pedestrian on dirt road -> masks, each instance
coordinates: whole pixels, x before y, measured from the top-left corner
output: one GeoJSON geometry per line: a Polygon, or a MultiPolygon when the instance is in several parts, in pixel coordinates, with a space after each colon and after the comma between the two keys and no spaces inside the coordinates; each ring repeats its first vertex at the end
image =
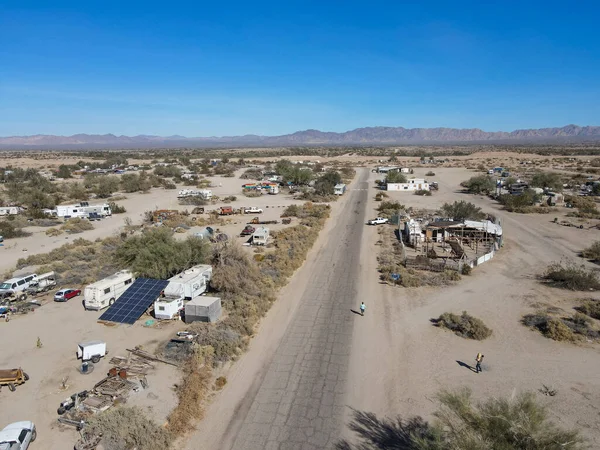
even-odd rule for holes
{"type": "Polygon", "coordinates": [[[483,360],[484,356],[482,353],[478,353],[476,357],[476,373],[482,372],[481,364],[483,360]]]}
{"type": "Polygon", "coordinates": [[[365,308],[366,310],[366,304],[365,306],[364,302],[361,302],[360,308],[361,316],[364,316],[365,308]]]}

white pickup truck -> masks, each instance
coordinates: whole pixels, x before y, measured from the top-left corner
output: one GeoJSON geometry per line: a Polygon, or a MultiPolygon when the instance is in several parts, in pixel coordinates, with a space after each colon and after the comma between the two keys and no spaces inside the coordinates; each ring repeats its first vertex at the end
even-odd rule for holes
{"type": "Polygon", "coordinates": [[[27,450],[30,443],[36,439],[37,434],[35,426],[32,421],[22,421],[13,423],[5,427],[0,433],[0,450],[27,450]]]}
{"type": "Polygon", "coordinates": [[[263,213],[263,209],[256,207],[246,207],[248,208],[244,208],[244,214],[259,214],[263,213]]]}
{"type": "Polygon", "coordinates": [[[387,218],[377,217],[377,218],[369,220],[368,223],[370,225],[376,225],[388,223],[389,220],[387,218]]]}

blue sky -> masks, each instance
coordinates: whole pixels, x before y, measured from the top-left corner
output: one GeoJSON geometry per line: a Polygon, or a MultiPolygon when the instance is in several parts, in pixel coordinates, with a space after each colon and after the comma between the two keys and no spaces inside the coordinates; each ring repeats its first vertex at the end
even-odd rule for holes
{"type": "Polygon", "coordinates": [[[252,134],[277,135],[310,128],[340,132],[363,126],[379,126],[481,128],[488,131],[568,125],[600,125],[600,36],[598,32],[599,2],[539,2],[361,1],[267,1],[181,2],[93,1],[0,1],[0,135],[100,133],[202,136],[252,134]]]}

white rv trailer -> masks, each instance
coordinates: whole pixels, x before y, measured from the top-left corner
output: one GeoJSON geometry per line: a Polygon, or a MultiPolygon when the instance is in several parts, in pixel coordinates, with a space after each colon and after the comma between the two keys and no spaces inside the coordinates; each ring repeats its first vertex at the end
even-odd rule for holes
{"type": "Polygon", "coordinates": [[[185,299],[189,300],[203,293],[207,290],[209,282],[212,276],[212,265],[197,265],[169,279],[169,283],[164,290],[164,294],[167,296],[181,296],[185,299]]]}
{"type": "Polygon", "coordinates": [[[334,194],[337,195],[342,195],[345,193],[346,189],[346,185],[344,184],[336,184],[334,188],[334,194]]]}
{"type": "Polygon", "coordinates": [[[113,304],[129,287],[135,278],[132,272],[127,270],[123,270],[87,286],[84,291],[84,308],[87,310],[100,310],[113,304]]]}
{"type": "Polygon", "coordinates": [[[194,190],[190,189],[183,189],[178,192],[178,198],[184,198],[197,196],[202,198],[205,200],[210,200],[212,197],[212,191],[207,189],[194,190]]]}
{"type": "Polygon", "coordinates": [[[179,295],[175,296],[165,294],[160,296],[154,303],[154,314],[155,318],[159,319],[168,320],[173,319],[178,313],[184,309],[184,300],[183,296],[179,295]]]}
{"type": "Polygon", "coordinates": [[[107,204],[91,205],[87,202],[80,202],[82,203],[71,205],[60,205],[56,207],[56,209],[51,211],[52,215],[65,218],[74,217],[80,217],[84,218],[89,216],[90,213],[95,213],[101,216],[111,216],[112,212],[110,206],[107,204]]]}
{"type": "Polygon", "coordinates": [[[12,215],[16,215],[20,213],[25,210],[21,207],[17,206],[10,206],[8,207],[0,207],[0,216],[12,215]]]}
{"type": "Polygon", "coordinates": [[[255,231],[252,236],[252,243],[253,245],[262,246],[266,246],[268,242],[270,234],[270,232],[269,228],[262,226],[264,227],[258,227],[255,231]]]}

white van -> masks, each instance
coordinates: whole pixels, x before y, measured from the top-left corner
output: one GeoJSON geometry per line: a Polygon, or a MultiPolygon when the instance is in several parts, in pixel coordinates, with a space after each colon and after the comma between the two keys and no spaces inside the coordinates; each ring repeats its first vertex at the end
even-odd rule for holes
{"type": "Polygon", "coordinates": [[[19,277],[12,278],[3,282],[0,286],[0,296],[5,296],[25,291],[30,285],[33,281],[37,279],[37,274],[27,274],[19,277]]]}
{"type": "Polygon", "coordinates": [[[84,308],[87,310],[100,310],[111,305],[128,289],[135,279],[133,273],[127,270],[123,270],[112,275],[102,280],[96,282],[86,287],[84,291],[84,308]]]}

